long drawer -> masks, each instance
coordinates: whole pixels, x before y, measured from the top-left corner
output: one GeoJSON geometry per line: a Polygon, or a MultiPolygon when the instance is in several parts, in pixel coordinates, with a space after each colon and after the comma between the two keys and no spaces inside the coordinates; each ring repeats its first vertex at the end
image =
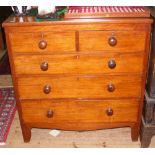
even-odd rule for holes
{"type": "Polygon", "coordinates": [[[139,101],[137,100],[102,100],[82,101],[48,101],[50,100],[34,101],[31,100],[27,101],[22,101],[21,103],[22,115],[24,122],[31,122],[50,123],[75,122],[79,123],[84,122],[96,122],[100,123],[105,122],[136,122],[138,113],[139,101]]]}
{"type": "Polygon", "coordinates": [[[93,76],[77,76],[58,76],[52,77],[54,76],[42,77],[19,77],[17,81],[18,87],[19,97],[22,99],[37,99],[44,98],[42,99],[51,98],[106,98],[135,97],[141,97],[141,77],[139,76],[127,75],[129,76],[114,76],[107,75],[103,76],[99,76],[101,77],[93,76]]]}
{"type": "Polygon", "coordinates": [[[15,33],[9,33],[9,37],[11,45],[12,51],[22,53],[20,52],[25,52],[27,53],[32,52],[36,53],[41,52],[45,54],[45,52],[51,52],[55,51],[59,52],[68,51],[75,51],[76,47],[75,46],[75,32],[73,31],[63,32],[59,31],[61,32],[51,32],[25,33],[19,33],[13,32],[15,33]]]}
{"type": "Polygon", "coordinates": [[[144,31],[80,31],[79,34],[79,50],[82,51],[90,51],[90,52],[107,50],[111,51],[122,52],[131,52],[136,50],[137,51],[144,51],[145,49],[145,44],[146,32],[144,31]]]}
{"type": "Polygon", "coordinates": [[[74,73],[74,74],[101,73],[142,73],[143,67],[143,60],[144,55],[142,54],[113,53],[112,54],[108,53],[104,53],[106,54],[98,54],[94,55],[86,54],[75,55],[77,54],[51,55],[29,55],[27,56],[23,55],[14,57],[15,70],[16,74],[55,74],[74,73]]]}

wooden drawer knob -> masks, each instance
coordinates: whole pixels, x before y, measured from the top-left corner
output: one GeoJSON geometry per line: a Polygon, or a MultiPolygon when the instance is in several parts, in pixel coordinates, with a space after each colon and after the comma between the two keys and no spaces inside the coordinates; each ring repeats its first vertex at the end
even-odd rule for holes
{"type": "Polygon", "coordinates": [[[114,37],[110,37],[108,41],[109,45],[111,46],[115,46],[117,43],[117,39],[114,37]]]}
{"type": "Polygon", "coordinates": [[[43,87],[43,91],[45,94],[49,94],[51,91],[51,86],[50,85],[46,85],[43,87]]]}
{"type": "Polygon", "coordinates": [[[47,46],[47,42],[45,40],[41,40],[38,45],[39,48],[41,49],[45,49],[47,46]]]}
{"type": "Polygon", "coordinates": [[[115,86],[111,83],[107,85],[107,89],[109,92],[113,92],[115,90],[115,86]]]}
{"type": "Polygon", "coordinates": [[[116,67],[116,63],[115,60],[109,60],[108,62],[108,66],[110,69],[114,69],[116,67]]]}
{"type": "Polygon", "coordinates": [[[113,114],[113,109],[112,108],[108,108],[107,110],[106,108],[106,113],[108,116],[112,116],[113,114]]]}
{"type": "Polygon", "coordinates": [[[52,118],[53,116],[53,112],[54,114],[53,109],[52,111],[51,109],[47,111],[47,115],[45,115],[49,118],[52,118]]]}
{"type": "Polygon", "coordinates": [[[42,63],[41,63],[40,67],[42,71],[44,71],[48,70],[48,62],[44,62],[42,63]]]}

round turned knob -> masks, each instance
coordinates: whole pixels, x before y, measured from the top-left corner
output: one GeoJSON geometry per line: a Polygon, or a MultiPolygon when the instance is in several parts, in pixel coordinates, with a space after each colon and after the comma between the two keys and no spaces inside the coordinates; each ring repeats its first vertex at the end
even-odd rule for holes
{"type": "Polygon", "coordinates": [[[108,41],[109,45],[111,46],[115,46],[117,43],[117,39],[114,37],[110,37],[108,41]]]}
{"type": "Polygon", "coordinates": [[[113,114],[113,109],[112,108],[108,108],[107,110],[106,108],[106,113],[108,116],[112,116],[113,114]]]}
{"type": "Polygon", "coordinates": [[[113,92],[115,90],[115,86],[111,83],[107,85],[107,89],[109,92],[113,92]]]}
{"type": "Polygon", "coordinates": [[[45,40],[41,40],[38,45],[40,49],[45,49],[47,46],[47,42],[45,40]]]}
{"type": "Polygon", "coordinates": [[[108,66],[111,70],[112,69],[116,67],[116,63],[115,60],[109,60],[108,62],[108,66]]]}
{"type": "Polygon", "coordinates": [[[47,111],[47,115],[45,115],[49,118],[52,118],[53,116],[53,109],[52,111],[51,109],[47,111]]]}
{"type": "Polygon", "coordinates": [[[42,63],[41,63],[40,67],[42,71],[44,71],[48,70],[48,62],[44,62],[42,63]]]}
{"type": "Polygon", "coordinates": [[[45,94],[49,94],[51,91],[51,86],[47,85],[45,85],[43,89],[43,91],[45,94]]]}

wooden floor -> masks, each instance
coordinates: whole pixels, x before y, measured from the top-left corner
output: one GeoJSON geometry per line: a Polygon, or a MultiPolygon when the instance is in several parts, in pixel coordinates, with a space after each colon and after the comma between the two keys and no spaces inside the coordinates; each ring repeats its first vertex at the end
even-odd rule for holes
{"type": "Polygon", "coordinates": [[[0,75],[0,88],[7,87],[11,87],[12,85],[12,80],[11,75],[0,75]]]}
{"type": "MultiPolygon", "coordinates": [[[[32,134],[31,141],[28,143],[24,143],[23,140],[17,111],[9,133],[6,144],[0,147],[13,148],[20,147],[25,148],[29,147],[36,148],[42,147],[55,148],[101,148],[105,147],[112,148],[139,148],[140,146],[140,141],[134,142],[133,143],[131,139],[130,128],[124,128],[108,129],[93,131],[78,132],[72,131],[60,131],[60,134],[56,137],[54,137],[48,133],[52,130],[46,129],[32,129],[32,134]]],[[[3,82],[3,86],[9,84],[7,85],[11,85],[11,76],[0,76],[0,86],[3,82]]],[[[154,147],[155,149],[155,136],[153,136],[151,141],[150,148],[154,147]]]]}

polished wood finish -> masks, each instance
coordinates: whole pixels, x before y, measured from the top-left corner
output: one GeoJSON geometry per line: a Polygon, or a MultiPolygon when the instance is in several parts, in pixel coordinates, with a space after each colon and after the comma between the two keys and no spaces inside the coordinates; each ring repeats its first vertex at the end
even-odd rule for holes
{"type": "Polygon", "coordinates": [[[136,122],[137,120],[137,116],[139,101],[134,99],[130,100],[124,100],[112,100],[94,100],[88,101],[90,100],[80,101],[82,100],[62,101],[61,100],[55,101],[44,100],[38,101],[21,101],[21,103],[23,114],[23,118],[25,123],[32,122],[41,122],[61,124],[62,128],[66,129],[68,128],[63,125],[63,123],[81,122],[79,123],[102,123],[107,122],[105,123],[118,122],[136,122]],[[53,113],[53,118],[52,116],[50,120],[48,116],[47,118],[47,113],[53,113]],[[35,108],[35,113],[34,111],[35,108]]]}
{"type": "Polygon", "coordinates": [[[107,86],[107,90],[110,92],[113,92],[115,89],[115,85],[114,84],[110,82],[107,86]]]}
{"type": "Polygon", "coordinates": [[[113,109],[112,108],[108,108],[106,109],[106,113],[108,116],[112,116],[113,114],[113,109]]]}
{"type": "Polygon", "coordinates": [[[51,86],[50,85],[46,85],[43,87],[43,91],[45,94],[49,94],[51,91],[51,86]]]}
{"type": "Polygon", "coordinates": [[[108,63],[108,67],[112,69],[116,67],[116,64],[115,60],[109,60],[108,63]]]}
{"type": "Polygon", "coordinates": [[[115,46],[117,43],[117,39],[114,37],[110,37],[108,41],[109,45],[111,46],[115,46]]]}
{"type": "Polygon", "coordinates": [[[38,47],[41,49],[45,49],[47,46],[47,42],[45,40],[41,40],[38,44],[38,47]]]}
{"type": "Polygon", "coordinates": [[[12,72],[15,92],[23,135],[25,143],[29,141],[31,137],[31,128],[35,127],[40,128],[50,128],[68,130],[76,130],[80,131],[129,126],[131,127],[131,137],[133,141],[138,140],[140,122],[143,104],[143,100],[146,77],[146,71],[149,52],[150,31],[152,19],[146,18],[122,18],[80,19],[53,21],[35,22],[34,17],[10,17],[3,25],[5,29],[12,72]]]}
{"type": "Polygon", "coordinates": [[[64,51],[75,51],[75,33],[73,32],[48,32],[44,31],[46,32],[35,33],[31,32],[32,33],[23,33],[22,35],[19,33],[14,32],[9,34],[10,42],[11,40],[12,50],[15,52],[20,52],[18,53],[24,52],[28,53],[31,52],[35,53],[42,52],[44,53],[48,51],[55,52],[55,51],[59,52],[64,51]]]}
{"type": "Polygon", "coordinates": [[[52,118],[53,116],[53,109],[52,111],[51,109],[47,111],[47,115],[45,115],[49,118],[52,118]]]}
{"type": "Polygon", "coordinates": [[[142,68],[143,70],[144,53],[136,53],[132,54],[126,53],[113,53],[105,52],[103,55],[102,53],[96,54],[91,54],[87,53],[85,54],[81,54],[77,52],[78,53],[72,54],[50,55],[37,55],[37,58],[35,54],[31,55],[17,55],[14,58],[14,62],[16,67],[15,70],[16,74],[18,75],[39,74],[43,75],[52,74],[80,74],[78,73],[85,74],[97,74],[113,73],[117,74],[124,73],[132,73],[141,75],[143,71],[142,68]],[[25,59],[25,56],[26,56],[27,59],[25,59]]]}
{"type": "Polygon", "coordinates": [[[121,98],[119,97],[125,98],[129,97],[140,98],[141,96],[141,77],[139,76],[127,75],[129,76],[111,76],[107,75],[105,76],[57,76],[53,77],[53,76],[44,77],[40,76],[34,77],[19,77],[18,80],[18,86],[19,97],[22,99],[44,99],[49,98],[47,99],[58,98],[121,98]]]}
{"type": "Polygon", "coordinates": [[[81,31],[83,32],[79,32],[79,47],[80,51],[93,51],[91,52],[100,51],[106,51],[125,52],[144,51],[145,47],[145,43],[146,35],[145,31],[81,31]],[[85,39],[86,38],[88,39],[85,39]]]}
{"type": "Polygon", "coordinates": [[[48,62],[42,62],[40,65],[40,69],[43,71],[47,71],[48,69],[48,62]]]}

